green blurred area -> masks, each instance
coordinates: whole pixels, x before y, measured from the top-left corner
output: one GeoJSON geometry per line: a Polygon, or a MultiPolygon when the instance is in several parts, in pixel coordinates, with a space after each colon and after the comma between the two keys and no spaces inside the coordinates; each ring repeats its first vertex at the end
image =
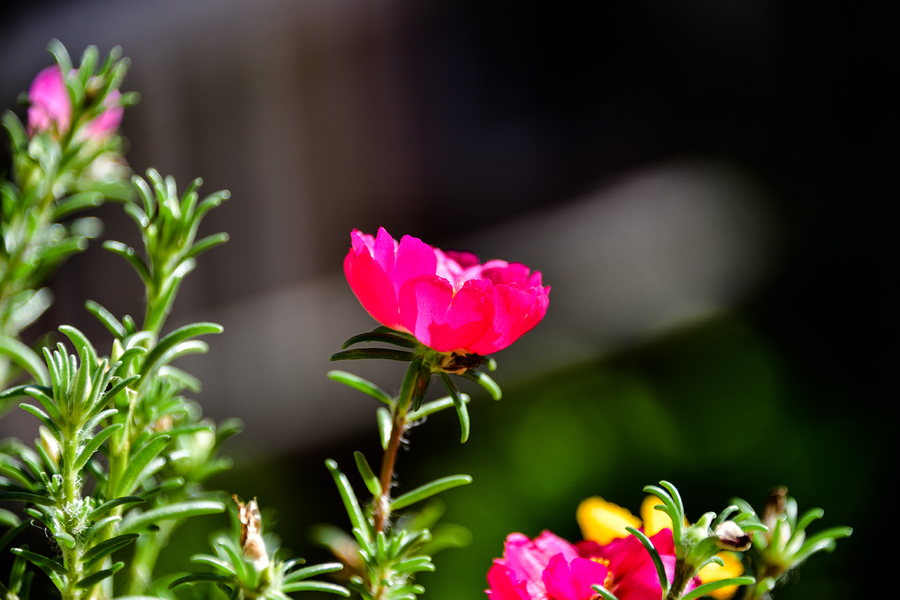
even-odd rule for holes
{"type": "MultiPolygon", "coordinates": [[[[835,553],[816,555],[793,576],[796,581],[778,591],[776,598],[847,598],[859,591],[865,537],[875,528],[872,494],[879,440],[854,423],[846,398],[835,398],[844,391],[825,375],[817,387],[798,379],[790,360],[746,318],[732,314],[692,326],[623,353],[590,361],[544,378],[508,386],[500,403],[471,388],[472,435],[467,444],[459,445],[458,424],[452,411],[435,415],[408,434],[410,451],[400,453],[397,470],[401,493],[438,476],[469,472],[475,482],[440,495],[446,506],[445,522],[463,525],[474,534],[469,548],[444,550],[436,558],[437,572],[420,576],[428,600],[484,598],[485,576],[493,558],[501,555],[504,537],[515,530],[534,536],[546,528],[573,541],[580,539],[574,513],[580,500],[596,494],[637,512],[645,486],[666,478],[680,488],[689,520],[726,507],[733,496],[742,497],[761,510],[769,488],[786,484],[802,510],[817,506],[825,509],[825,518],[810,529],[851,525],[855,535],[838,543],[835,553]]],[[[365,490],[353,467],[352,450],[360,449],[374,462],[379,458],[373,416],[371,435],[300,455],[250,465],[237,456],[235,469],[210,484],[248,498],[255,496],[278,522],[272,524],[289,548],[314,562],[330,558],[308,542],[309,529],[316,521],[348,526],[323,460],[336,458],[362,497],[365,490]]],[[[196,525],[181,532],[167,557],[205,550],[204,529],[196,525]]],[[[374,410],[371,402],[360,396],[360,410],[374,410]]]]}

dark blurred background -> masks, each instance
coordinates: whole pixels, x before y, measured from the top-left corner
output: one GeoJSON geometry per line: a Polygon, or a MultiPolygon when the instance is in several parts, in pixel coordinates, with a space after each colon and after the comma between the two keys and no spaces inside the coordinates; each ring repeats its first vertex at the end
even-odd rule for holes
{"type": "MultiPolygon", "coordinates": [[[[575,507],[584,496],[599,495],[637,511],[644,486],[666,478],[680,487],[690,518],[722,509],[735,494],[761,508],[768,488],[786,484],[803,508],[825,507],[823,526],[851,525],[856,532],[831,555],[814,557],[778,599],[869,597],[888,528],[879,501],[897,463],[892,436],[895,390],[887,384],[897,330],[889,281],[896,279],[895,230],[888,206],[896,201],[895,104],[886,84],[896,76],[896,25],[887,4],[686,0],[604,4],[386,0],[56,1],[13,3],[0,13],[0,102],[11,109],[36,72],[51,62],[46,43],[59,38],[76,59],[89,43],[105,53],[118,44],[133,63],[123,88],[142,95],[123,121],[130,165],[139,174],[151,166],[176,177],[181,188],[200,175],[204,193],[229,188],[233,198],[206,218],[204,232],[228,231],[232,241],[204,257],[184,286],[169,324],[209,319],[226,325],[207,354],[184,363],[206,386],[198,399],[211,418],[241,417],[247,429],[228,446],[235,468],[212,484],[269,507],[285,545],[314,560],[326,557],[308,541],[309,526],[320,521],[347,525],[322,460],[332,456],[349,472],[354,448],[376,457],[374,405],[324,378],[329,356],[348,337],[374,325],[352,296],[340,272],[351,228],[414,235],[434,244],[522,262],[541,270],[553,290],[547,319],[497,359],[504,399],[496,404],[473,387],[472,438],[460,447],[455,417],[441,414],[410,433],[411,451],[399,457],[399,482],[409,490],[430,477],[467,471],[476,482],[445,494],[447,520],[472,530],[472,546],[438,555],[438,572],[420,577],[430,600],[484,597],[485,573],[511,530],[535,535],[545,528],[576,540],[575,507]]],[[[42,327],[75,324],[104,347],[104,331],[83,309],[85,299],[98,300],[116,314],[141,314],[141,290],[130,268],[96,244],[65,266],[52,283],[57,298],[42,327]]],[[[136,244],[136,234],[118,205],[99,209],[107,237],[136,244]]],[[[398,386],[403,367],[343,365],[391,390],[398,386]]],[[[200,528],[185,531],[169,552],[170,564],[207,546],[200,528]]],[[[0,424],[1,434],[32,438],[33,418],[8,414],[0,424]]]]}

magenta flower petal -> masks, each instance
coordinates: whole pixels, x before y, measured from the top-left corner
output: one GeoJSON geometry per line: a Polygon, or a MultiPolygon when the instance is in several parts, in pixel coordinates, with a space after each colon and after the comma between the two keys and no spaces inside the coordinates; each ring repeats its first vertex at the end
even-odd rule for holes
{"type": "Polygon", "coordinates": [[[467,286],[455,293],[450,283],[445,279],[433,275],[418,277],[407,281],[400,290],[399,305],[403,326],[425,345],[440,352],[464,351],[480,339],[491,325],[494,315],[494,307],[487,295],[473,286],[467,286]]]}
{"type": "MultiPolygon", "coordinates": [[[[399,295],[400,290],[407,281],[423,276],[434,276],[437,268],[437,261],[434,250],[429,246],[418,239],[410,236],[403,236],[396,252],[396,258],[390,276],[395,289],[399,295]]],[[[379,238],[384,229],[382,228],[379,233],[379,238]]]]}
{"type": "MultiPolygon", "coordinates": [[[[528,283],[531,271],[528,267],[520,263],[510,263],[500,260],[490,260],[482,266],[482,276],[487,279],[496,284],[510,284],[515,283],[525,287],[528,283]]],[[[540,276],[539,272],[535,272],[539,280],[540,276]]]]}
{"type": "Polygon", "coordinates": [[[567,560],[563,554],[557,554],[551,558],[543,574],[543,579],[547,593],[554,600],[593,600],[598,594],[590,587],[596,584],[603,585],[608,573],[606,566],[600,563],[585,558],[577,557],[567,560]]]}
{"type": "Polygon", "coordinates": [[[488,572],[487,577],[489,588],[486,592],[488,596],[491,600],[529,600],[533,597],[528,592],[526,580],[518,580],[515,575],[509,567],[505,566],[500,559],[495,559],[494,564],[488,572]]]}
{"type": "Polygon", "coordinates": [[[511,533],[505,541],[503,558],[496,559],[488,574],[488,580],[490,587],[486,592],[492,600],[553,600],[547,593],[544,581],[544,573],[551,559],[559,554],[565,563],[578,558],[578,551],[572,544],[548,531],[543,531],[534,541],[520,533],[511,533]]]}
{"type": "Polygon", "coordinates": [[[350,286],[364,308],[375,320],[384,325],[391,328],[405,331],[401,322],[396,293],[392,283],[382,267],[367,251],[363,250],[358,256],[353,256],[353,250],[344,260],[345,275],[350,286]]]}
{"type": "Polygon", "coordinates": [[[106,105],[108,108],[98,115],[87,127],[87,137],[94,139],[103,139],[114,133],[118,128],[120,124],[124,113],[124,108],[117,102],[121,96],[119,91],[114,89],[110,91],[106,98],[106,105]]]}
{"type": "Polygon", "coordinates": [[[479,260],[477,255],[470,252],[464,251],[446,250],[445,255],[456,262],[464,269],[479,265],[479,260]]]}
{"type": "Polygon", "coordinates": [[[538,288],[521,289],[518,284],[504,285],[493,285],[482,280],[477,283],[490,297],[495,309],[493,322],[491,327],[478,342],[471,347],[472,352],[482,355],[487,355],[506,347],[533,328],[544,317],[549,304],[548,293],[550,289],[538,288]]]}
{"type": "Polygon", "coordinates": [[[384,227],[380,228],[371,248],[373,256],[383,268],[384,272],[390,276],[393,272],[396,255],[399,244],[390,236],[384,227]]]}

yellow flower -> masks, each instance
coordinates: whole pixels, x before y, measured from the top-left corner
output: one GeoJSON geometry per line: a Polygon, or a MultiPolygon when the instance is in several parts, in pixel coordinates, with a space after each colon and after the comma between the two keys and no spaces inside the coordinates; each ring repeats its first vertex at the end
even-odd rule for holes
{"type": "Polygon", "coordinates": [[[648,495],[643,502],[640,510],[641,518],[636,517],[627,509],[606,501],[600,497],[592,497],[585,500],[578,507],[576,517],[585,539],[598,542],[603,545],[610,543],[613,539],[626,538],[629,534],[625,528],[629,526],[638,529],[644,526],[644,531],[649,537],[666,528],[671,528],[671,520],[666,513],[652,508],[663,503],[655,495],[648,495]]]}
{"type": "MultiPolygon", "coordinates": [[[[616,539],[628,537],[627,526],[639,529],[643,526],[645,535],[652,536],[666,528],[671,529],[672,523],[668,514],[653,507],[664,504],[657,496],[649,495],[643,500],[640,511],[641,518],[636,517],[628,510],[598,497],[591,497],[581,502],[575,514],[584,538],[605,545],[616,539]]],[[[712,563],[701,569],[698,575],[703,583],[740,576],[744,570],[739,555],[724,551],[717,554],[725,563],[724,567],[712,563]]],[[[727,586],[709,594],[717,600],[728,600],[737,592],[737,586],[727,586]]],[[[685,526],[690,526],[686,519],[685,526]]]]}
{"type": "MultiPolygon", "coordinates": [[[[720,566],[714,563],[710,563],[697,573],[701,580],[705,583],[743,575],[744,568],[739,555],[732,552],[723,551],[716,555],[723,560],[725,566],[720,566]]],[[[708,594],[717,600],[727,600],[732,597],[736,592],[739,586],[726,586],[708,594]]]]}
{"type": "Polygon", "coordinates": [[[615,504],[606,501],[600,497],[591,497],[581,502],[576,513],[576,517],[585,539],[595,541],[603,545],[609,544],[613,539],[628,537],[627,527],[641,528],[641,520],[634,516],[630,511],[615,504]]]}

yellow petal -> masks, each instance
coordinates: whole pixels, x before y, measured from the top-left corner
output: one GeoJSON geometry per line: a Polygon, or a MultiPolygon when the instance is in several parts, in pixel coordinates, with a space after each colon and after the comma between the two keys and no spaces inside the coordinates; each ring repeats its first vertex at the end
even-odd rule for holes
{"type": "Polygon", "coordinates": [[[644,500],[641,506],[640,512],[644,525],[644,531],[646,535],[651,536],[666,528],[672,529],[672,522],[668,514],[654,508],[656,505],[664,506],[664,504],[656,495],[649,495],[644,500]]]}
{"type": "Polygon", "coordinates": [[[599,497],[591,497],[581,502],[577,510],[576,517],[585,539],[595,541],[601,544],[607,544],[614,539],[628,537],[627,527],[641,528],[641,521],[628,510],[606,501],[599,497]]]}
{"type": "MultiPolygon", "coordinates": [[[[703,583],[739,576],[743,574],[744,568],[739,555],[735,553],[723,551],[716,555],[723,560],[725,566],[720,566],[714,563],[710,563],[700,570],[698,575],[703,583]]],[[[739,586],[728,586],[714,591],[708,594],[717,600],[729,600],[736,592],[739,586]]]]}

